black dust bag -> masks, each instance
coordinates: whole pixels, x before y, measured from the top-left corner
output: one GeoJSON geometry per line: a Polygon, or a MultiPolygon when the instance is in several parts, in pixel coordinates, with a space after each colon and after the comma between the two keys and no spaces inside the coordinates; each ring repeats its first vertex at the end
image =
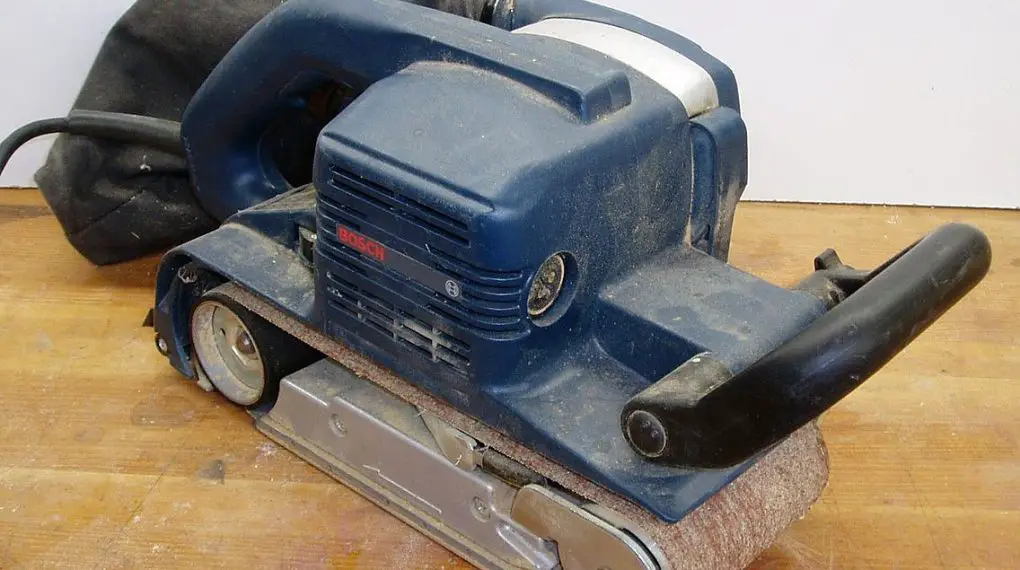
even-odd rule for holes
{"type": "MultiPolygon", "coordinates": [[[[193,196],[184,160],[179,156],[141,145],[61,134],[35,179],[73,246],[91,262],[101,265],[129,260],[168,248],[216,228],[217,222],[202,210],[193,196]]],[[[279,0],[138,0],[111,29],[74,104],[75,109],[129,113],[179,121],[189,101],[218,62],[251,26],[283,2],[279,0]]],[[[414,3],[479,20],[485,0],[414,0],[414,3]]]]}

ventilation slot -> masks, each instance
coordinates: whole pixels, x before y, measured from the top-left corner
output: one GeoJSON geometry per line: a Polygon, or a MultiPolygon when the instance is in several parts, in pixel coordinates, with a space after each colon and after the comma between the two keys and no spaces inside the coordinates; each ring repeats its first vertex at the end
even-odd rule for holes
{"type": "Polygon", "coordinates": [[[335,211],[340,215],[363,220],[367,219],[367,216],[363,213],[345,204],[340,203],[321,193],[319,193],[319,205],[324,206],[335,211]]]}
{"type": "Polygon", "coordinates": [[[335,189],[359,199],[383,210],[391,212],[431,233],[444,237],[465,247],[469,245],[469,229],[466,223],[413,199],[353,174],[334,168],[331,184],[335,189]]]}
{"type": "Polygon", "coordinates": [[[467,344],[411,315],[400,310],[391,303],[330,273],[326,275],[329,283],[327,288],[331,298],[329,302],[330,307],[362,323],[391,338],[399,344],[420,354],[431,361],[451,367],[461,373],[466,374],[470,366],[469,360],[470,348],[467,344]]]}

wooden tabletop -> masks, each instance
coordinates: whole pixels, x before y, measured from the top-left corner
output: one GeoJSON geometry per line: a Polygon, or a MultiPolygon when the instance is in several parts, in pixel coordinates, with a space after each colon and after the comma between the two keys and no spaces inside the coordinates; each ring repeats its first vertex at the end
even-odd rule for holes
{"type": "MultiPolygon", "coordinates": [[[[156,257],[107,268],[94,268],[67,244],[55,220],[36,191],[2,190],[0,202],[0,568],[467,568],[466,564],[256,433],[245,413],[183,381],[154,348],[151,329],[141,327],[152,296],[156,257]]],[[[956,220],[974,223],[989,233],[996,254],[992,271],[981,286],[868,383],[826,414],[822,426],[831,450],[832,482],[819,503],[755,564],[755,568],[1020,568],[1020,212],[913,208],[745,204],[740,207],[730,262],[775,283],[789,285],[809,271],[813,256],[832,245],[850,265],[872,267],[940,223],[956,220]]]]}

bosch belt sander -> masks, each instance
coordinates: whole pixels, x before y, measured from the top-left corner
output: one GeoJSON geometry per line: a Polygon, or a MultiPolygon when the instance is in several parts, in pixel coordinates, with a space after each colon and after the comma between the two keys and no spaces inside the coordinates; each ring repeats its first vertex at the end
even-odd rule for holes
{"type": "Polygon", "coordinates": [[[682,37],[627,15],[579,0],[522,0],[492,3],[482,23],[390,0],[291,0],[263,20],[230,52],[194,98],[179,129],[139,118],[120,130],[82,111],[68,118],[63,130],[113,138],[133,136],[186,152],[196,197],[223,226],[166,254],[159,271],[154,319],[158,348],[181,374],[249,409],[259,430],[481,568],[650,569],[745,566],[818,497],[827,475],[826,456],[813,420],[868,378],[981,280],[990,265],[990,246],[982,233],[963,224],[941,227],[871,272],[845,266],[831,249],[816,258],[814,271],[789,290],[765,282],[726,264],[731,225],[747,176],[747,147],[735,80],[727,67],[682,37]],[[306,169],[283,169],[275,158],[285,149],[268,134],[304,121],[313,124],[306,169]]]}

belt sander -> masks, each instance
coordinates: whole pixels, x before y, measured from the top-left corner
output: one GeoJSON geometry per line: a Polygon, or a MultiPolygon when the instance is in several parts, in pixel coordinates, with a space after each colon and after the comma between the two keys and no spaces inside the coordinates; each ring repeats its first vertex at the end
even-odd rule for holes
{"type": "Polygon", "coordinates": [[[793,288],[773,285],[726,264],[735,207],[747,181],[747,143],[734,76],[726,66],[683,37],[617,11],[576,0],[510,0],[489,3],[482,23],[391,0],[290,0],[255,26],[223,60],[193,99],[181,123],[79,111],[58,123],[24,129],[12,144],[48,130],[138,140],[186,154],[196,197],[221,227],[170,251],[160,263],[153,320],[157,348],[182,375],[248,409],[260,431],[480,568],[617,570],[744,567],[817,500],[827,478],[827,461],[815,419],[879,369],[982,279],[990,263],[990,246],[981,231],[957,223],[936,229],[874,270],[855,270],[828,249],[793,288]]]}

